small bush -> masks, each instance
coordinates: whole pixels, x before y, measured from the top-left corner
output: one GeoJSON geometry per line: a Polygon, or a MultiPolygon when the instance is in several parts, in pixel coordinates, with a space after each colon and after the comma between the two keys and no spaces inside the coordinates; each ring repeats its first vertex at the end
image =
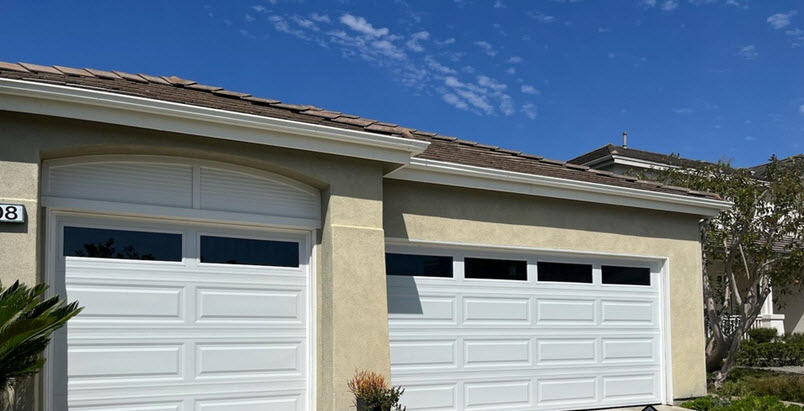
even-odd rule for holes
{"type": "Polygon", "coordinates": [[[778,336],[778,331],[774,328],[753,328],[748,331],[748,335],[750,340],[758,343],[766,343],[774,341],[778,336]]]}
{"type": "Polygon", "coordinates": [[[404,393],[404,389],[400,387],[391,387],[382,375],[370,371],[363,370],[355,372],[355,376],[347,383],[349,390],[356,396],[356,406],[358,411],[405,411],[405,407],[399,405],[400,396],[404,393]]]}
{"type": "Polygon", "coordinates": [[[795,332],[797,333],[787,333],[783,338],[784,342],[788,344],[799,345],[804,345],[804,333],[800,332],[795,332]]]}
{"type": "Polygon", "coordinates": [[[734,401],[722,398],[706,397],[700,398],[683,403],[682,407],[700,411],[802,411],[804,408],[794,405],[786,405],[777,398],[772,396],[748,396],[734,401]]]}
{"type": "Polygon", "coordinates": [[[746,396],[751,394],[752,392],[748,385],[745,381],[737,380],[738,381],[726,380],[720,389],[717,393],[723,397],[741,397],[746,396]]]}
{"type": "Polygon", "coordinates": [[[804,402],[804,375],[791,374],[760,370],[739,368],[734,370],[730,376],[728,381],[724,383],[723,388],[718,393],[723,396],[731,395],[738,396],[744,396],[750,394],[765,396],[771,395],[777,397],[783,401],[804,402]],[[742,394],[736,393],[743,390],[742,394]]]}
{"type": "Polygon", "coordinates": [[[779,342],[758,343],[753,340],[743,342],[737,359],[738,365],[749,367],[769,367],[792,366],[800,366],[804,365],[804,344],[794,344],[779,342]]]}

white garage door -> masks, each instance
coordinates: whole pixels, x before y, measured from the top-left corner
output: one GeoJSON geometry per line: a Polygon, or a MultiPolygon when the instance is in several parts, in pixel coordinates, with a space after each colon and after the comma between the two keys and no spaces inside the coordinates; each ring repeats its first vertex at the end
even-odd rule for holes
{"type": "Polygon", "coordinates": [[[308,328],[308,254],[305,236],[140,220],[132,221],[64,218],[59,225],[63,266],[56,268],[64,274],[67,298],[79,301],[86,309],[68,325],[68,409],[101,411],[165,410],[226,411],[299,411],[307,409],[309,345],[308,328]]]}
{"type": "Polygon", "coordinates": [[[402,403],[412,410],[565,410],[662,403],[664,381],[662,351],[660,281],[658,265],[643,262],[454,251],[401,246],[388,249],[387,259],[389,318],[393,384],[406,387],[402,403]]]}

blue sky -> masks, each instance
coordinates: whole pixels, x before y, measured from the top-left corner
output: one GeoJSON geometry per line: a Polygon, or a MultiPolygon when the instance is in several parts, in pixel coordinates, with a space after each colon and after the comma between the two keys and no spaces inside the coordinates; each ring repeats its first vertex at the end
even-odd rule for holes
{"type": "Polygon", "coordinates": [[[804,4],[794,1],[728,0],[649,0],[437,1],[327,2],[275,0],[176,2],[18,2],[0,1],[0,60],[119,70],[138,73],[172,75],[292,103],[307,104],[565,160],[610,142],[619,144],[622,130],[629,132],[629,146],[707,160],[730,158],[738,166],[761,164],[773,153],[783,157],[804,151],[804,4]]]}

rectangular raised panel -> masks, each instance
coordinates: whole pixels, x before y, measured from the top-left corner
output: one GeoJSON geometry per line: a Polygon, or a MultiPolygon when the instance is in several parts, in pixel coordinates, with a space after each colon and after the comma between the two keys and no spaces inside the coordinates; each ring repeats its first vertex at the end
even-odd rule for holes
{"type": "Polygon", "coordinates": [[[278,411],[300,411],[300,400],[298,396],[288,396],[286,397],[274,397],[233,399],[219,400],[201,400],[196,402],[195,411],[278,411]]]}
{"type": "Polygon", "coordinates": [[[77,345],[73,344],[68,350],[68,374],[70,379],[128,377],[181,377],[181,361],[182,345],[145,345],[127,346],[77,345]]]}
{"type": "Polygon", "coordinates": [[[603,395],[604,399],[608,399],[622,397],[651,397],[655,396],[656,377],[651,374],[650,375],[603,377],[603,395]]]}
{"type": "Polygon", "coordinates": [[[538,390],[537,396],[539,404],[547,403],[566,402],[593,401],[596,397],[596,378],[582,378],[574,379],[560,378],[558,379],[540,379],[537,384],[538,390]]]}
{"type": "Polygon", "coordinates": [[[198,317],[200,321],[209,320],[261,321],[278,320],[286,320],[301,321],[300,315],[303,310],[301,306],[301,291],[253,290],[231,290],[209,289],[197,289],[198,305],[198,317]]]}
{"type": "Polygon", "coordinates": [[[464,320],[466,323],[479,322],[510,322],[527,323],[529,320],[529,299],[519,298],[467,298],[464,298],[464,320]]]}
{"type": "Polygon", "coordinates": [[[84,309],[75,320],[101,320],[105,319],[146,320],[164,320],[168,319],[177,320],[181,319],[183,294],[183,288],[166,288],[112,285],[75,285],[67,284],[67,293],[70,300],[79,300],[84,309]]]}
{"type": "Polygon", "coordinates": [[[110,405],[104,405],[78,406],[72,405],[69,407],[70,411],[179,411],[183,410],[182,403],[163,403],[143,403],[119,405],[120,404],[110,405]]]}
{"type": "Polygon", "coordinates": [[[537,324],[594,324],[595,320],[595,305],[594,301],[578,300],[555,300],[541,299],[537,301],[537,311],[538,315],[537,324]]]}
{"type": "Polygon", "coordinates": [[[391,358],[391,367],[410,366],[439,367],[450,366],[455,366],[455,341],[395,341],[390,344],[391,358]]]}
{"type": "Polygon", "coordinates": [[[449,321],[454,322],[455,318],[454,311],[455,299],[447,297],[423,297],[407,295],[389,295],[388,302],[389,316],[392,321],[415,319],[417,324],[424,324],[428,322],[440,322],[449,321]]]}
{"type": "Polygon", "coordinates": [[[301,342],[291,344],[197,344],[198,375],[203,376],[227,374],[259,374],[267,376],[274,374],[301,374],[302,370],[300,368],[301,342]]]}
{"type": "Polygon", "coordinates": [[[554,340],[541,340],[537,341],[538,365],[556,365],[574,363],[592,363],[595,359],[595,339],[572,339],[560,340],[556,339],[554,340]]]}
{"type": "Polygon", "coordinates": [[[525,365],[530,364],[530,340],[516,340],[514,341],[464,341],[465,363],[466,366],[480,365],[486,366],[525,365]]]}
{"type": "Polygon", "coordinates": [[[465,383],[465,402],[467,408],[489,406],[507,406],[526,405],[530,404],[530,381],[516,381],[485,383],[465,383]]]}
{"type": "Polygon", "coordinates": [[[109,161],[53,166],[49,167],[47,190],[43,195],[93,200],[180,207],[192,208],[192,166],[180,164],[167,164],[140,162],[129,162],[109,161]]]}
{"type": "Polygon", "coordinates": [[[645,338],[641,339],[633,338],[631,339],[602,339],[603,349],[603,362],[634,361],[653,361],[656,350],[654,344],[653,338],[645,338]]]}
{"type": "Polygon", "coordinates": [[[602,307],[602,325],[613,324],[640,324],[649,325],[653,323],[654,317],[654,304],[650,302],[614,301],[607,301],[605,300],[601,302],[602,307]]]}
{"type": "Polygon", "coordinates": [[[416,410],[432,410],[455,409],[456,405],[455,385],[450,384],[448,385],[423,385],[419,386],[405,385],[405,391],[401,399],[401,403],[407,405],[407,410],[413,411],[416,410]]]}

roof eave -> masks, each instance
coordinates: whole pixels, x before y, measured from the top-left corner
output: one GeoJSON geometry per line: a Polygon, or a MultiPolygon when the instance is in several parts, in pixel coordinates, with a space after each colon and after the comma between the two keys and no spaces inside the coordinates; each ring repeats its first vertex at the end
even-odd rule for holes
{"type": "Polygon", "coordinates": [[[723,211],[731,208],[732,203],[720,200],[686,195],[666,193],[574,180],[471,166],[455,163],[415,158],[408,165],[388,174],[387,178],[495,191],[506,192],[605,204],[691,214],[703,217],[712,217],[723,211]]]}
{"type": "Polygon", "coordinates": [[[412,156],[422,153],[430,142],[405,138],[294,121],[127,95],[118,93],[30,81],[0,78],[0,110],[83,120],[210,137],[225,140],[230,140],[334,154],[401,164],[408,164],[412,156]]]}

